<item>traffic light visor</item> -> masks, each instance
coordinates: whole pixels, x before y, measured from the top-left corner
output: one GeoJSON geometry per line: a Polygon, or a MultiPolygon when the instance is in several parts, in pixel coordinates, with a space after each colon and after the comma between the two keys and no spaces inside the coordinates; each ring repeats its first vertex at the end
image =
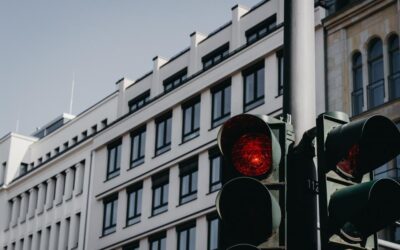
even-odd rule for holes
{"type": "Polygon", "coordinates": [[[348,123],[337,127],[333,129],[328,133],[325,145],[326,149],[328,168],[334,170],[343,177],[349,179],[360,179],[364,174],[377,168],[393,158],[400,153],[400,133],[395,124],[389,119],[383,116],[378,115],[367,119],[348,123]]]}
{"type": "Polygon", "coordinates": [[[260,249],[256,247],[248,244],[240,244],[233,246],[227,249],[228,250],[258,250],[260,249]]]}
{"type": "Polygon", "coordinates": [[[227,161],[227,166],[233,166],[236,172],[244,176],[264,178],[268,176],[279,164],[281,153],[280,145],[266,122],[262,116],[258,116],[243,114],[230,118],[221,128],[218,135],[218,143],[221,151],[227,161]]]}

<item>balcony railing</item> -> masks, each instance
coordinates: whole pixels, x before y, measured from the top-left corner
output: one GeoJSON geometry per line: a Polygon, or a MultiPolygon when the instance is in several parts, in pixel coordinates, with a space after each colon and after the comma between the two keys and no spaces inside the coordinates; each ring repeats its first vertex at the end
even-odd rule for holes
{"type": "Polygon", "coordinates": [[[381,79],[371,83],[367,86],[368,96],[368,108],[372,108],[380,105],[384,103],[385,92],[384,89],[384,79],[381,79]]]}
{"type": "Polygon", "coordinates": [[[352,97],[352,109],[353,115],[356,115],[361,113],[363,108],[363,90],[364,89],[360,88],[351,93],[352,97]]]}

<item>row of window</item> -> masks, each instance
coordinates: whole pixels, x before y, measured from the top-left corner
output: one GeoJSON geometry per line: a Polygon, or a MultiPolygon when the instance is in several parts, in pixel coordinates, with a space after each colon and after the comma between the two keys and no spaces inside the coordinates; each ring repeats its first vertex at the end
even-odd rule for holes
{"type": "Polygon", "coordinates": [[[80,163],[64,171],[42,183],[32,188],[28,191],[24,192],[10,200],[9,201],[9,207],[10,215],[8,218],[7,228],[16,226],[18,223],[25,223],[26,218],[31,219],[38,215],[42,214],[45,210],[50,210],[55,205],[60,205],[63,201],[67,201],[73,198],[73,195],[78,195],[82,193],[83,189],[83,183],[84,167],[82,163],[80,163]]]}
{"type": "MultiPolygon", "coordinates": [[[[265,73],[264,62],[262,61],[242,71],[244,88],[244,94],[243,98],[244,110],[246,112],[260,105],[264,104],[265,88],[265,73]]],[[[212,128],[217,127],[229,118],[231,113],[231,82],[228,80],[211,89],[212,100],[211,124],[212,128]]],[[[182,104],[182,142],[186,142],[200,135],[200,95],[182,104]]],[[[162,115],[155,118],[156,131],[155,154],[156,156],[168,151],[171,149],[172,115],[172,111],[168,111],[162,115]]],[[[132,168],[144,163],[145,153],[146,127],[145,125],[138,128],[131,133],[131,138],[130,167],[132,168]]],[[[107,180],[119,175],[121,164],[121,157],[122,139],[119,139],[108,145],[107,180]]],[[[283,70],[280,60],[279,63],[279,70],[283,70]]],[[[277,55],[279,60],[282,53],[280,51],[277,55]]]]}
{"type": "MultiPolygon", "coordinates": [[[[180,188],[179,193],[179,204],[184,204],[197,198],[198,180],[198,158],[197,156],[179,163],[180,188]]],[[[165,171],[152,176],[152,216],[168,211],[169,176],[169,171],[165,171]]],[[[142,207],[142,200],[143,186],[141,182],[138,182],[126,189],[127,203],[126,226],[129,226],[140,222],[142,207]]],[[[118,194],[115,194],[108,197],[103,200],[104,205],[103,222],[103,236],[116,231],[117,218],[118,194]]],[[[221,185],[222,158],[217,147],[209,150],[210,171],[209,190],[211,192],[218,191],[221,185]]]]}
{"type": "MultiPolygon", "coordinates": [[[[33,234],[28,235],[26,238],[22,238],[18,241],[10,243],[10,250],[21,249],[33,250],[42,249],[77,249],[79,241],[80,217],[80,212],[74,215],[71,222],[71,217],[69,217],[52,225],[47,226],[44,230],[40,230],[33,234]]],[[[7,245],[2,248],[5,250],[9,249],[7,245]]]]}
{"type": "MultiPolygon", "coordinates": [[[[19,176],[23,176],[24,175],[29,171],[42,164],[42,163],[47,161],[70,148],[72,146],[85,139],[89,136],[88,131],[89,130],[86,130],[82,132],[80,137],[78,136],[73,137],[70,141],[68,141],[64,142],[62,146],[57,147],[51,152],[46,153],[45,157],[39,157],[36,164],[34,163],[36,162],[31,162],[30,164],[22,162],[21,163],[20,165],[19,176]]],[[[98,129],[97,124],[96,124],[92,126],[90,131],[90,135],[96,134],[98,129]]],[[[107,125],[107,119],[105,119],[101,121],[101,125],[102,129],[106,127],[107,125]]]]}
{"type": "MultiPolygon", "coordinates": [[[[368,82],[366,92],[367,90],[367,108],[374,108],[384,103],[385,94],[385,82],[388,82],[389,96],[389,101],[400,97],[400,60],[399,39],[398,35],[391,35],[388,40],[388,50],[387,48],[389,74],[387,79],[385,79],[384,66],[383,47],[382,40],[379,38],[374,38],[369,42],[367,52],[368,82]]],[[[357,51],[352,55],[352,70],[353,90],[351,95],[352,97],[352,110],[354,116],[363,112],[364,102],[363,66],[362,53],[357,51]]]]}
{"type": "MultiPolygon", "coordinates": [[[[276,19],[276,13],[270,17],[252,27],[245,32],[246,40],[248,45],[253,43],[264,37],[272,32],[277,28],[276,19]]],[[[216,65],[224,60],[229,57],[229,41],[204,56],[201,59],[204,71],[216,65]]],[[[176,73],[170,76],[163,81],[164,93],[169,92],[183,84],[189,79],[188,75],[188,71],[187,66],[176,73]]],[[[134,112],[138,110],[150,102],[150,91],[145,91],[145,92],[136,97],[128,102],[129,112],[134,112]]],[[[281,91],[279,88],[279,95],[281,95],[281,91]]]]}
{"type": "MultiPolygon", "coordinates": [[[[196,244],[196,223],[197,222],[193,221],[176,227],[177,237],[177,250],[196,250],[195,242],[196,244]]],[[[214,215],[208,217],[208,250],[216,250],[221,249],[219,240],[220,236],[220,222],[218,218],[214,215]]],[[[156,234],[149,237],[149,250],[167,250],[167,242],[166,232],[161,232],[156,234]]],[[[127,245],[122,248],[124,250],[139,250],[139,242],[134,242],[127,245]]]]}

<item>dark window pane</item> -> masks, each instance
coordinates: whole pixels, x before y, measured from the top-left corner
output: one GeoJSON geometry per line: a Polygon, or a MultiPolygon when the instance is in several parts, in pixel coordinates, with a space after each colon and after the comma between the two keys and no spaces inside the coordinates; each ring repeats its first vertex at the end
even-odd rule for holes
{"type": "Polygon", "coordinates": [[[172,123],[172,118],[170,118],[167,120],[166,131],[166,142],[168,145],[171,141],[171,137],[172,123]]]}
{"type": "Polygon", "coordinates": [[[221,112],[222,93],[223,92],[219,91],[215,93],[214,92],[213,98],[214,98],[213,115],[214,115],[213,118],[217,118],[221,116],[222,115],[221,112]]]}
{"type": "Polygon", "coordinates": [[[209,221],[209,245],[208,249],[211,250],[215,250],[219,249],[219,221],[217,218],[209,221]]]}
{"type": "Polygon", "coordinates": [[[224,89],[224,102],[223,111],[224,109],[223,115],[229,114],[231,109],[231,97],[230,99],[231,93],[231,89],[230,85],[228,86],[224,89]]]}
{"type": "Polygon", "coordinates": [[[254,75],[252,74],[247,76],[246,75],[245,82],[246,87],[245,89],[246,95],[245,97],[246,103],[252,101],[254,98],[254,75]]]}
{"type": "Polygon", "coordinates": [[[200,102],[199,102],[195,104],[194,109],[194,129],[199,129],[200,127],[200,102]]]}
{"type": "Polygon", "coordinates": [[[263,68],[259,70],[258,69],[257,76],[257,98],[264,96],[264,68],[263,68]]]}

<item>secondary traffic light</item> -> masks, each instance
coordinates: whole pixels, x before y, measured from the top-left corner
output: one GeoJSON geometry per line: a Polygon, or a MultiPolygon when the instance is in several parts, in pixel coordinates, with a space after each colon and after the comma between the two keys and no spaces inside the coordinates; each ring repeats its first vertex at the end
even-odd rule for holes
{"type": "Polygon", "coordinates": [[[285,212],[284,206],[285,198],[285,165],[282,156],[286,152],[287,140],[293,139],[290,135],[292,131],[290,126],[279,120],[265,116],[258,116],[243,114],[231,118],[223,124],[218,135],[218,144],[225,161],[225,167],[223,171],[224,185],[218,194],[216,202],[217,210],[222,222],[222,244],[224,248],[235,249],[257,249],[256,246],[265,244],[278,247],[285,244],[285,227],[281,222],[282,216],[285,212]]]}
{"type": "Polygon", "coordinates": [[[318,161],[320,226],[321,230],[321,249],[336,249],[358,247],[357,249],[376,248],[376,232],[400,219],[400,187],[399,183],[391,179],[372,180],[372,171],[389,161],[400,153],[400,133],[394,123],[384,116],[373,116],[367,119],[350,122],[347,115],[341,112],[331,112],[320,115],[317,120],[318,161]]]}

